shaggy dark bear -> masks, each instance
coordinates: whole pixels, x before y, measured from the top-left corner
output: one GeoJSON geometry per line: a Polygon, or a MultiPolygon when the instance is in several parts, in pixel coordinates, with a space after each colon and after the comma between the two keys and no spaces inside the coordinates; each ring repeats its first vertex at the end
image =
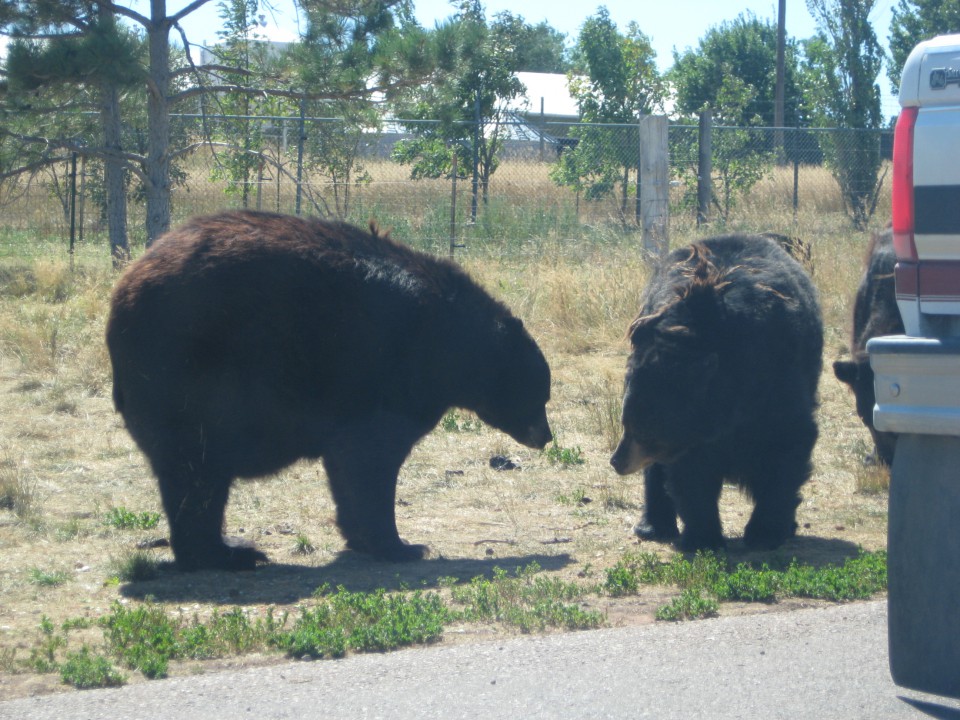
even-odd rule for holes
{"type": "Polygon", "coordinates": [[[866,349],[867,340],[878,336],[902,334],[906,331],[896,302],[894,272],[896,260],[892,242],[892,230],[888,229],[873,236],[867,252],[865,267],[855,298],[851,342],[851,360],[837,360],[833,365],[835,376],[852,388],[855,397],[857,413],[870,432],[874,441],[877,459],[888,465],[892,465],[897,437],[896,433],[877,431],[873,423],[873,410],[875,403],[874,376],[866,349]]]}
{"type": "Polygon", "coordinates": [[[652,275],[639,314],[629,329],[632,350],[627,366],[623,404],[623,437],[610,462],[620,475],[645,469],[646,512],[634,530],[642,539],[677,539],[683,551],[724,546],[718,503],[724,479],[739,484],[754,499],[754,510],[743,535],[750,548],[775,548],[795,533],[799,490],[811,473],[810,457],[817,437],[815,410],[823,340],[822,324],[816,291],[802,267],[775,242],[762,236],[730,235],[706,239],[671,253],[652,275]],[[683,535],[678,532],[677,516],[683,521],[683,535]]]}
{"type": "Polygon", "coordinates": [[[485,422],[530,447],[543,448],[552,438],[544,408],[550,393],[550,372],[541,351],[519,321],[452,263],[410,249],[384,236],[339,223],[254,212],[234,212],[195,219],[164,236],[122,276],[115,290],[106,337],[114,373],[114,401],[136,443],[146,455],[157,478],[178,567],[189,570],[201,568],[248,569],[267,557],[252,547],[225,541],[220,533],[232,480],[271,474],[300,458],[322,458],[337,510],[337,523],[348,547],[391,562],[421,559],[427,548],[400,540],[395,521],[395,493],[398,471],[413,446],[454,406],[474,411],[485,422]]]}

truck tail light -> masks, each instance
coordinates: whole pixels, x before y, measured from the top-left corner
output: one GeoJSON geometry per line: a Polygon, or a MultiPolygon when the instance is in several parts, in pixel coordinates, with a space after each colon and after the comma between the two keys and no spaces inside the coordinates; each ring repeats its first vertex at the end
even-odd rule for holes
{"type": "Polygon", "coordinates": [[[892,225],[894,250],[898,259],[915,261],[918,257],[914,240],[915,217],[914,210],[913,142],[915,125],[919,111],[919,107],[903,107],[897,121],[894,135],[892,189],[892,225]]]}

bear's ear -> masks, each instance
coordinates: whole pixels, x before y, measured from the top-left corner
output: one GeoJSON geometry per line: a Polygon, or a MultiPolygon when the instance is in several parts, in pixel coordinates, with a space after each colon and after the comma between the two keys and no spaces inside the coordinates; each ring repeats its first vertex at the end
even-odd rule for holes
{"type": "Polygon", "coordinates": [[[834,373],[837,379],[853,387],[855,385],[858,375],[858,363],[851,361],[838,360],[833,363],[834,373]]]}
{"type": "Polygon", "coordinates": [[[678,340],[684,340],[693,338],[696,334],[694,330],[687,325],[676,324],[674,325],[658,327],[658,331],[667,337],[678,340]]]}
{"type": "Polygon", "coordinates": [[[655,330],[657,326],[662,319],[662,313],[651,314],[637,317],[629,326],[627,335],[632,344],[636,346],[648,339],[655,330]]]}

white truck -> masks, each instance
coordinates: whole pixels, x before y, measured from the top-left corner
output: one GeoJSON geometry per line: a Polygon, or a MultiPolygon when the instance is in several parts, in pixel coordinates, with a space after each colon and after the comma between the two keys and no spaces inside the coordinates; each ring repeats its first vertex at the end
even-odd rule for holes
{"type": "Polygon", "coordinates": [[[899,433],[891,474],[888,537],[890,671],[896,684],[941,695],[960,697],[960,34],[937,37],[919,44],[909,56],[903,69],[899,98],[901,110],[895,130],[893,162],[893,242],[897,260],[895,275],[897,303],[905,326],[905,335],[870,339],[867,347],[875,377],[874,425],[879,430],[899,433]]]}

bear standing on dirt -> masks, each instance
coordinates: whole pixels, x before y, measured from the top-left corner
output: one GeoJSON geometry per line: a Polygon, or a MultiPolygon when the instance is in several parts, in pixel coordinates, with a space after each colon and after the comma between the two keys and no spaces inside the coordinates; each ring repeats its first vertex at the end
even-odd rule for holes
{"type": "Polygon", "coordinates": [[[391,562],[423,558],[426,547],[406,544],[397,533],[394,504],[398,471],[412,448],[451,407],[464,407],[524,445],[542,449],[552,438],[545,411],[550,392],[550,370],[541,352],[520,321],[453,264],[408,248],[380,234],[340,223],[255,212],[231,212],[195,219],[159,239],[122,277],[115,288],[107,333],[114,378],[114,403],[157,477],[178,568],[250,569],[267,556],[250,546],[227,541],[220,535],[232,480],[274,473],[300,458],[322,458],[337,509],[337,523],[348,547],[391,562]]]}
{"type": "Polygon", "coordinates": [[[640,313],[629,329],[632,351],[627,367],[623,405],[623,437],[610,462],[620,475],[645,469],[645,514],[634,530],[641,538],[667,540],[679,536],[679,547],[686,551],[724,546],[718,503],[724,480],[737,482],[756,503],[743,537],[750,548],[774,548],[795,534],[799,490],[811,473],[810,457],[817,437],[815,415],[817,386],[822,364],[823,329],[816,291],[802,267],[772,240],[759,236],[728,235],[703,240],[672,252],[650,278],[640,313]],[[677,515],[683,522],[683,535],[678,534],[677,515]]]}
{"type": "Polygon", "coordinates": [[[866,266],[855,297],[851,346],[852,360],[838,360],[833,363],[834,376],[850,386],[854,393],[858,415],[871,434],[876,448],[876,459],[887,465],[892,465],[898,433],[877,431],[873,423],[873,409],[876,401],[873,372],[866,349],[867,342],[873,337],[904,334],[905,330],[896,300],[894,272],[896,262],[891,228],[873,236],[868,248],[866,266]]]}

